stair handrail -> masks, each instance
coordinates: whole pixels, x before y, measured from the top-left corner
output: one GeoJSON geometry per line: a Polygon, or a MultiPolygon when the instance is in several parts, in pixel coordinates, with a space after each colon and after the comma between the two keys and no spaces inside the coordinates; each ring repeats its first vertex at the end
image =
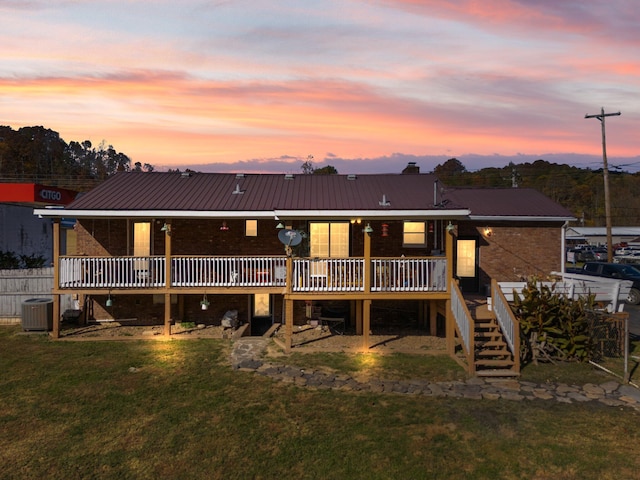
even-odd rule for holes
{"type": "Polygon", "coordinates": [[[520,328],[519,321],[514,314],[506,298],[496,280],[492,279],[491,284],[492,306],[495,316],[501,328],[503,335],[510,350],[513,356],[514,363],[513,368],[515,372],[520,372],[520,328]]]}
{"type": "Polygon", "coordinates": [[[451,280],[451,309],[462,343],[462,348],[466,355],[469,372],[472,376],[475,372],[474,349],[474,333],[475,325],[474,320],[470,313],[463,296],[455,280],[451,280]]]}

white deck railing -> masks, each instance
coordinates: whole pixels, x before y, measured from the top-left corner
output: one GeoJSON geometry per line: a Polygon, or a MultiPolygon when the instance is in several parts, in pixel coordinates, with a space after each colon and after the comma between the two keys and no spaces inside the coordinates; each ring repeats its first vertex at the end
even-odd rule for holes
{"type": "Polygon", "coordinates": [[[294,292],[313,292],[364,291],[364,258],[320,258],[316,259],[296,258],[293,262],[293,283],[292,288],[294,292]]]}
{"type": "Polygon", "coordinates": [[[372,279],[371,290],[379,292],[410,291],[439,291],[443,292],[447,290],[446,277],[446,258],[408,258],[402,257],[400,258],[380,258],[372,259],[372,279]]]}
{"type": "MultiPolygon", "coordinates": [[[[171,260],[171,287],[286,287],[286,256],[247,257],[173,256],[171,260]]],[[[165,256],[135,257],[65,257],[60,257],[60,288],[140,288],[165,286],[165,256]]],[[[429,257],[421,258],[377,258],[371,260],[371,292],[446,292],[446,259],[429,257]]],[[[364,292],[364,258],[326,258],[322,259],[294,258],[293,262],[292,291],[297,292],[364,292]]]]}
{"type": "Polygon", "coordinates": [[[164,257],[158,256],[148,257],[60,257],[59,282],[61,288],[131,288],[160,287],[165,285],[164,257]]]}
{"type": "Polygon", "coordinates": [[[520,340],[520,334],[519,323],[499,285],[495,280],[492,280],[491,287],[492,307],[495,316],[501,328],[503,335],[514,358],[519,360],[520,340]]]}
{"type": "Polygon", "coordinates": [[[451,310],[459,332],[463,350],[467,355],[471,365],[473,362],[473,341],[474,321],[469,311],[464,298],[455,281],[452,280],[451,285],[451,310]]]}
{"type": "Polygon", "coordinates": [[[250,286],[263,287],[286,286],[286,257],[206,257],[178,256],[172,258],[172,286],[187,287],[209,286],[214,287],[250,286]]]}

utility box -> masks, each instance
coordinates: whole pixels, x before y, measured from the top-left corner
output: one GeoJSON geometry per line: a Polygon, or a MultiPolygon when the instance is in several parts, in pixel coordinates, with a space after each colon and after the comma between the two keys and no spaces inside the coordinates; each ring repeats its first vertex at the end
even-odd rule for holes
{"type": "Polygon", "coordinates": [[[22,319],[21,323],[23,331],[49,331],[53,329],[53,300],[45,298],[33,298],[24,301],[22,304],[22,319]]]}

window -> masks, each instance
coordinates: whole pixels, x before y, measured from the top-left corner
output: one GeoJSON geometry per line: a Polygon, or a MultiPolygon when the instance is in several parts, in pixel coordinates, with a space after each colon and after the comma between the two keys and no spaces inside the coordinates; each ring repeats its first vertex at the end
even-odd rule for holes
{"type": "Polygon", "coordinates": [[[147,256],[151,255],[151,222],[135,222],[133,225],[133,256],[147,256]]]}
{"type": "Polygon", "coordinates": [[[426,244],[426,222],[410,221],[405,221],[403,225],[403,246],[409,246],[424,247],[426,244]]]}
{"type": "Polygon", "coordinates": [[[253,317],[265,317],[270,316],[271,312],[270,305],[270,294],[264,293],[259,294],[254,294],[253,317]]]}
{"type": "Polygon", "coordinates": [[[324,258],[335,257],[345,258],[349,256],[349,223],[345,222],[334,223],[316,222],[310,223],[310,257],[324,258]]]}
{"type": "Polygon", "coordinates": [[[257,220],[246,220],[245,225],[246,236],[257,236],[257,220]]]}
{"type": "Polygon", "coordinates": [[[457,240],[457,251],[456,274],[459,277],[475,277],[476,273],[476,240],[457,240]]]}

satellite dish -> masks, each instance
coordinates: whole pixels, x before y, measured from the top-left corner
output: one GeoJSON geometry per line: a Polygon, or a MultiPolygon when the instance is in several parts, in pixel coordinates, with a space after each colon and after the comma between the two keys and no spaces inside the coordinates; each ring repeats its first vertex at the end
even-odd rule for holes
{"type": "Polygon", "coordinates": [[[278,236],[279,240],[286,246],[295,246],[299,245],[302,241],[302,235],[298,231],[290,229],[284,229],[279,231],[278,236]]]}

